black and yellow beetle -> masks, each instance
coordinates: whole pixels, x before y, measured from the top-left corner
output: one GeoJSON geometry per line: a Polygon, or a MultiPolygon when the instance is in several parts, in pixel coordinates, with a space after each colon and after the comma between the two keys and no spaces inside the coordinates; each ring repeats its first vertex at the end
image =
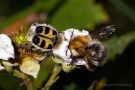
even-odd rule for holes
{"type": "Polygon", "coordinates": [[[28,36],[28,41],[30,41],[32,45],[33,46],[37,49],[39,49],[43,51],[50,51],[51,50],[60,42],[58,36],[59,38],[59,32],[58,32],[51,26],[46,24],[42,24],[34,23],[36,24],[32,24],[28,32],[27,38],[28,36]]]}

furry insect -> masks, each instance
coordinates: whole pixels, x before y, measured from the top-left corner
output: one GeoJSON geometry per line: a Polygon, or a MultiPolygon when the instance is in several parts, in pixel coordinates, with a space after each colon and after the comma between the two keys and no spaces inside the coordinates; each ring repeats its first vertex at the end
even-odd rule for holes
{"type": "Polygon", "coordinates": [[[69,46],[68,46],[71,53],[71,56],[72,60],[70,64],[76,63],[75,62],[79,59],[83,59],[86,63],[86,67],[91,70],[93,70],[102,65],[106,62],[106,50],[103,44],[99,41],[100,39],[108,37],[108,36],[114,32],[116,28],[115,27],[114,25],[109,25],[111,26],[106,26],[106,27],[101,29],[97,31],[95,31],[91,33],[88,35],[82,35],[81,37],[81,35],[73,37],[74,33],[74,30],[72,33],[71,38],[69,44],[69,46]]]}

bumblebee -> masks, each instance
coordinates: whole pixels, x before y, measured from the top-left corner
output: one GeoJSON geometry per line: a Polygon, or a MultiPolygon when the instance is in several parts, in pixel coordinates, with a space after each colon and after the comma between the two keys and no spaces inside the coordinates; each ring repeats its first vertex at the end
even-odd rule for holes
{"type": "Polygon", "coordinates": [[[72,33],[71,38],[69,44],[69,46],[68,46],[71,53],[71,56],[72,60],[70,64],[72,64],[76,62],[78,60],[83,59],[86,63],[86,65],[85,65],[89,70],[93,70],[102,65],[106,62],[106,49],[102,43],[101,44],[100,39],[104,38],[108,36],[114,32],[115,30],[115,26],[113,25],[109,26],[108,26],[97,31],[95,31],[87,35],[82,35],[74,36],[74,30],[72,33]]]}
{"type": "Polygon", "coordinates": [[[33,46],[37,49],[41,50],[42,51],[48,51],[52,50],[56,45],[57,47],[57,43],[58,45],[60,38],[59,40],[60,33],[55,30],[52,26],[45,24],[40,24],[36,23],[32,25],[29,30],[27,35],[28,39],[28,41],[30,41],[32,45],[33,46]]]}

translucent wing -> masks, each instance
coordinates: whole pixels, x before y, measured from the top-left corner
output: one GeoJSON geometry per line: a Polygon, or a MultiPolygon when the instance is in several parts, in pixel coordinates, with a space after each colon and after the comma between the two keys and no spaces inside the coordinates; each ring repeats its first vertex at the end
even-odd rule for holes
{"type": "Polygon", "coordinates": [[[114,25],[110,25],[108,26],[107,26],[103,28],[102,28],[99,30],[94,31],[91,33],[90,34],[92,38],[99,39],[105,38],[112,34],[116,29],[116,26],[114,25]]]}

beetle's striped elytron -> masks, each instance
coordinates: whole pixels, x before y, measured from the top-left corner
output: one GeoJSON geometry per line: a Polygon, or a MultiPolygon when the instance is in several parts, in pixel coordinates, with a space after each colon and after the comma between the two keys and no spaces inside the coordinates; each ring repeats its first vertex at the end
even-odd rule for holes
{"type": "Polygon", "coordinates": [[[28,41],[30,41],[32,45],[33,46],[38,49],[42,50],[43,51],[48,51],[52,50],[59,41],[58,38],[58,33],[52,26],[45,24],[40,24],[34,23],[36,24],[33,24],[30,28],[28,32],[28,36],[27,34],[28,38],[28,41]]]}

